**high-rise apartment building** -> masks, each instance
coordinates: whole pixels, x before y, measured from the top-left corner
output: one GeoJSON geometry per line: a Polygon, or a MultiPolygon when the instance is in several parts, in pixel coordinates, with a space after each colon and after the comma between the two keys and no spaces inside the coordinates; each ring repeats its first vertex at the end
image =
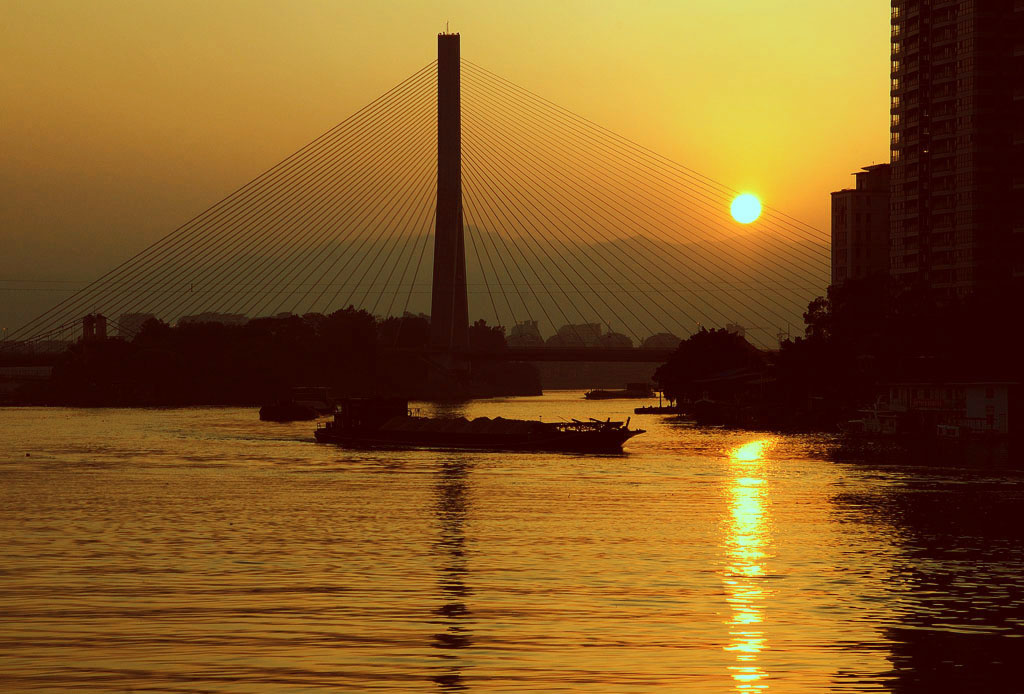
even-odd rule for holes
{"type": "Polygon", "coordinates": [[[1024,166],[1024,0],[894,0],[892,4],[891,127],[891,203],[890,272],[895,276],[952,293],[964,294],[986,285],[1004,287],[1013,277],[1024,278],[1024,166]]]}
{"type": "Polygon", "coordinates": [[[879,164],[866,167],[855,173],[856,184],[854,188],[831,192],[831,242],[832,264],[831,284],[837,286],[848,280],[889,273],[890,205],[890,164],[879,164]]]}

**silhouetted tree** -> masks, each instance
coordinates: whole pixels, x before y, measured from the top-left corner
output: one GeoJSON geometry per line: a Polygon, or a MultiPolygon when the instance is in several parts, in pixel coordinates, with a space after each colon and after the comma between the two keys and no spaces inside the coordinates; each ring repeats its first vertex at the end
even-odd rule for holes
{"type": "Polygon", "coordinates": [[[505,328],[501,326],[488,326],[485,319],[479,319],[470,326],[469,331],[469,345],[471,350],[486,352],[492,352],[504,350],[507,346],[505,335],[505,328]]]}
{"type": "Polygon", "coordinates": [[[671,399],[684,399],[700,394],[694,381],[734,369],[761,369],[765,362],[764,355],[741,336],[722,329],[707,330],[702,328],[686,340],[682,341],[667,363],[657,369],[654,376],[666,395],[671,399]]]}
{"type": "Polygon", "coordinates": [[[400,317],[389,317],[379,321],[377,329],[379,342],[383,346],[411,349],[419,349],[428,345],[430,337],[430,323],[428,315],[406,313],[400,317]]]}

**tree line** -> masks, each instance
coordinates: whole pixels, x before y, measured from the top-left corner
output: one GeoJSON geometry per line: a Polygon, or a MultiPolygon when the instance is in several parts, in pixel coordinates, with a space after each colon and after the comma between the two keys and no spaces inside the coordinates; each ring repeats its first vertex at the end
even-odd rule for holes
{"type": "MultiPolygon", "coordinates": [[[[207,322],[171,326],[159,320],[148,320],[133,339],[113,338],[95,342],[80,342],[70,347],[54,367],[50,381],[24,398],[37,403],[82,406],[144,406],[255,405],[281,398],[294,386],[327,386],[340,396],[398,395],[413,398],[539,394],[540,386],[536,371],[526,364],[479,364],[465,377],[431,374],[432,365],[425,356],[415,353],[428,345],[430,333],[429,317],[418,315],[380,319],[365,311],[351,307],[331,313],[254,319],[241,326],[207,322]]],[[[504,328],[480,320],[470,327],[470,345],[477,352],[506,349],[504,328]]]]}

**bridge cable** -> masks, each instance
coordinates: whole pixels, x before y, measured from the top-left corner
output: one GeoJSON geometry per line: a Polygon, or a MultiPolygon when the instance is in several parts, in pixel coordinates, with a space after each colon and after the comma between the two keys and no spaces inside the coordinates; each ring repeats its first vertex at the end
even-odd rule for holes
{"type": "MultiPolygon", "coordinates": [[[[489,218],[485,219],[482,214],[477,215],[473,198],[468,181],[464,180],[463,190],[464,206],[468,216],[472,216],[476,222],[475,226],[487,256],[491,261],[492,269],[496,267],[486,243],[489,239],[495,256],[501,263],[506,275],[514,279],[503,256],[499,251],[495,242],[495,237],[497,233],[497,227],[489,218]],[[487,230],[487,226],[491,227],[491,231],[487,230]]],[[[533,321],[533,314],[517,286],[515,292],[522,306],[527,320],[533,321]]],[[[516,313],[513,309],[508,294],[502,291],[501,293],[509,309],[513,324],[517,322],[516,313]]],[[[517,265],[517,269],[525,281],[525,275],[517,265]]],[[[534,298],[538,305],[541,305],[538,297],[534,293],[534,298]]],[[[514,257],[507,253],[511,259],[514,264],[514,257]]],[[[499,276],[495,269],[495,277],[499,276]]]]}
{"type": "MultiPolygon", "coordinates": [[[[541,160],[540,164],[543,165],[543,160],[541,160]]],[[[773,288],[768,288],[771,289],[773,288]]]]}
{"type": "MultiPolygon", "coordinates": [[[[730,197],[739,192],[727,185],[713,180],[709,177],[664,156],[559,105],[469,60],[462,58],[462,63],[510,89],[518,92],[595,130],[609,139],[619,142],[621,146],[629,148],[666,167],[676,170],[682,175],[695,179],[711,192],[717,190],[717,194],[722,197],[730,197]]],[[[773,208],[766,206],[764,209],[781,217],[792,226],[810,231],[825,241],[824,245],[828,245],[829,234],[824,231],[773,208]]]]}
{"type": "MultiPolygon", "coordinates": [[[[95,301],[107,295],[112,291],[117,291],[120,287],[115,283],[110,283],[114,286],[106,288],[109,290],[105,294],[101,294],[98,296],[94,295],[86,298],[89,302],[95,301]]],[[[164,268],[164,270],[162,274],[157,275],[158,282],[163,281],[164,284],[171,280],[161,280],[161,278],[168,278],[168,273],[175,269],[172,265],[164,268]]],[[[179,272],[175,273],[179,278],[181,273],[180,268],[178,268],[179,272]]],[[[197,226],[195,230],[199,230],[203,228],[202,226],[197,226]]],[[[237,201],[230,201],[234,203],[234,206],[237,207],[237,201]]],[[[260,192],[265,193],[266,191],[266,187],[264,187],[264,190],[260,192]]],[[[156,288],[159,289],[161,285],[159,283],[156,288]]],[[[153,290],[150,290],[149,294],[153,294],[153,290]]],[[[129,301],[132,299],[128,298],[127,301],[129,301]]],[[[280,173],[279,171],[274,173],[280,173]]],[[[141,289],[136,291],[142,291],[141,289]]],[[[244,210],[245,208],[241,208],[244,210]]],[[[122,305],[124,305],[123,303],[122,301],[122,305]]],[[[296,167],[291,167],[294,168],[296,167]]]]}
{"type": "MultiPolygon", "coordinates": [[[[595,145],[600,145],[602,150],[607,150],[612,146],[595,139],[591,133],[577,126],[546,111],[538,111],[535,106],[529,106],[529,110],[537,114],[538,118],[553,122],[559,127],[567,129],[570,134],[595,141],[595,145]]],[[[475,84],[480,88],[488,91],[492,96],[487,98],[492,99],[496,98],[505,100],[505,105],[497,109],[503,114],[518,114],[522,117],[523,108],[518,108],[523,105],[523,100],[515,100],[515,95],[506,92],[489,89],[487,83],[475,82],[469,78],[467,85],[475,84]]],[[[626,157],[617,150],[612,149],[609,155],[626,162],[633,167],[642,164],[638,159],[626,157]]],[[[730,200],[723,198],[721,204],[716,204],[710,208],[716,211],[723,209],[730,200]]],[[[686,183],[681,183],[678,179],[674,179],[673,184],[692,190],[686,183]]],[[[695,203],[710,207],[710,203],[698,197],[695,203]]],[[[827,249],[814,248],[816,252],[827,258],[827,249]]],[[[665,171],[655,169],[653,172],[664,178],[665,171]]]]}
{"type": "MultiPolygon", "coordinates": [[[[485,173],[491,173],[487,180],[495,181],[500,186],[504,189],[508,199],[515,199],[514,195],[502,185],[501,181],[507,180],[512,181],[514,177],[503,175],[507,172],[499,172],[495,171],[488,166],[484,164],[485,173]]],[[[602,299],[605,306],[622,325],[625,330],[632,332],[638,341],[643,341],[632,329],[632,325],[621,318],[616,310],[598,293],[594,292],[597,297],[602,299]]],[[[549,244],[563,262],[562,264],[569,266],[580,280],[590,288],[593,289],[576,268],[568,264],[561,252],[549,241],[549,244]]],[[[585,296],[581,292],[581,296],[595,315],[600,316],[600,314],[585,296]]],[[[467,142],[463,144],[467,152],[473,153],[473,146],[467,142]]],[[[525,219],[525,213],[517,204],[512,203],[523,215],[525,219]]],[[[472,125],[468,125],[467,131],[472,131],[472,125]]],[[[574,283],[569,279],[571,286],[577,289],[574,283]]],[[[546,239],[545,234],[540,237],[546,239]]],[[[556,225],[551,225],[552,229],[556,225]]]]}
{"type": "MultiPolygon", "coordinates": [[[[495,198],[502,203],[501,208],[495,207],[495,209],[505,221],[505,225],[510,229],[523,225],[517,216],[507,205],[502,197],[496,194],[495,198]],[[510,218],[515,219],[514,224],[510,218]]],[[[555,308],[561,313],[566,325],[574,332],[582,345],[587,343],[579,331],[578,326],[569,319],[561,305],[555,299],[553,294],[548,290],[549,295],[554,303],[555,308]]],[[[463,156],[464,175],[476,179],[471,157],[465,156],[468,151],[464,148],[463,156]]],[[[588,319],[568,294],[563,288],[562,292],[572,310],[578,314],[585,324],[588,319]]],[[[540,260],[539,256],[534,250],[533,255],[538,264],[548,275],[554,281],[549,265],[540,260]]],[[[518,250],[518,246],[513,235],[509,234],[509,239],[518,250]]],[[[487,192],[481,194],[493,204],[493,202],[487,192]]],[[[533,237],[527,236],[520,237],[524,242],[533,237]]],[[[545,252],[551,262],[550,256],[545,252]]],[[[557,287],[557,283],[553,285],[557,287]]]]}
{"type": "MultiPolygon", "coordinates": [[[[591,206],[590,204],[590,209],[594,209],[596,207],[603,207],[603,206],[600,201],[592,201],[591,206]]],[[[705,315],[705,318],[711,319],[709,317],[705,315]]],[[[542,163],[538,165],[543,165],[542,163]]],[[[557,180],[561,180],[559,179],[554,179],[557,180]]]]}
{"type": "MultiPolygon", "coordinates": [[[[251,275],[268,262],[259,258],[259,254],[274,247],[294,242],[296,235],[302,231],[301,225],[293,224],[291,228],[296,230],[292,235],[279,238],[272,234],[277,218],[266,214],[253,231],[236,238],[235,248],[244,243],[248,246],[249,260],[229,267],[228,263],[234,261],[231,248],[221,256],[221,260],[203,270],[202,277],[216,276],[226,269],[232,277],[251,275]],[[262,240],[252,247],[254,237],[262,240]]],[[[341,176],[350,179],[364,170],[355,167],[347,171],[337,166],[337,159],[333,157],[317,164],[311,174],[293,182],[285,191],[283,199],[280,195],[270,211],[277,211],[281,215],[287,215],[297,221],[303,218],[296,212],[304,212],[312,194],[321,192],[334,180],[341,176]],[[287,206],[292,200],[304,206],[297,208],[287,206]]],[[[356,151],[368,161],[375,161],[380,153],[374,138],[370,137],[360,142],[356,151]]],[[[395,132],[400,132],[404,129],[403,112],[390,117],[386,122],[389,128],[395,132]]],[[[389,130],[377,131],[377,137],[386,137],[389,130]]],[[[427,106],[417,106],[417,110],[426,113],[427,106]]],[[[343,152],[340,156],[347,156],[350,152],[343,152]]],[[[311,204],[317,205],[315,198],[311,204]]],[[[367,179],[364,171],[363,179],[367,179]]]]}
{"type": "MultiPolygon", "coordinates": [[[[588,244],[580,238],[579,234],[575,234],[576,238],[581,242],[578,247],[582,250],[589,260],[593,261],[593,256],[585,252],[588,245],[592,247],[600,254],[600,245],[595,237],[589,234],[587,235],[592,244],[588,244]]],[[[642,303],[641,305],[655,321],[659,323],[662,328],[667,332],[671,332],[671,330],[663,323],[658,319],[647,309],[646,305],[642,303]]],[[[503,161],[521,175],[524,173],[521,168],[503,158],[503,161]]],[[[616,282],[615,285],[623,294],[627,291],[620,283],[616,282]]],[[[475,132],[472,127],[467,128],[467,132],[471,135],[475,132]]],[[[634,282],[626,281],[632,284],[638,291],[641,288],[634,282]]],[[[577,227],[580,229],[585,231],[584,227],[580,225],[577,220],[577,227]]],[[[534,201],[544,204],[542,197],[534,201]]],[[[627,308],[624,301],[620,299],[620,303],[622,303],[624,308],[627,308]]],[[[492,156],[500,156],[492,150],[491,153],[492,156]]],[[[579,219],[579,215],[574,213],[574,215],[578,221],[579,219]]],[[[608,258],[602,258],[609,262],[612,262],[608,258]]],[[[691,305],[691,308],[696,309],[696,306],[691,305]]],[[[608,273],[609,278],[612,273],[608,273]]],[[[677,309],[682,308],[677,305],[677,309]]],[[[639,273],[637,276],[640,277],[639,273]]]]}
{"type": "Polygon", "coordinates": [[[51,309],[8,336],[9,340],[35,329],[63,309],[66,313],[80,312],[86,304],[92,303],[92,292],[117,275],[128,271],[156,253],[158,257],[166,254],[168,250],[194,236],[201,223],[215,218],[234,205],[250,196],[252,192],[295,164],[329,139],[361,119],[364,114],[375,109],[388,100],[396,90],[400,90],[416,79],[424,72],[433,68],[436,61],[432,62],[374,100],[343,121],[253,179],[176,229],[92,282],[74,295],[60,302],[51,309]]]}
{"type": "MultiPolygon", "coordinates": [[[[482,92],[478,92],[478,97],[493,103],[494,107],[492,112],[498,114],[506,120],[510,122],[511,114],[519,114],[522,118],[521,109],[513,108],[521,102],[509,101],[510,95],[492,91],[490,96],[482,92]],[[505,103],[500,103],[494,99],[505,99],[505,103]]],[[[605,154],[623,162],[628,166],[636,166],[638,162],[634,159],[627,158],[613,150],[611,153],[605,154]]],[[[549,122],[553,120],[557,127],[567,127],[565,122],[557,119],[550,115],[545,115],[542,113],[539,117],[549,122]]],[[[587,133],[580,132],[578,128],[568,127],[568,133],[572,136],[583,138],[587,133]]],[[[487,89],[486,85],[471,80],[467,80],[467,86],[471,87],[476,86],[482,89],[487,89]]],[[[566,147],[566,137],[553,138],[557,145],[562,147],[566,147]]],[[[581,147],[579,151],[587,152],[593,159],[594,153],[600,150],[581,147]]],[[[543,133],[546,129],[542,126],[531,128],[531,132],[538,133],[543,133]]],[[[724,205],[715,205],[712,209],[717,212],[724,210],[724,205]]],[[[690,205],[683,205],[688,209],[700,214],[699,208],[695,208],[690,205]]],[[[824,264],[816,260],[815,271],[824,264]]],[[[697,203],[707,206],[707,204],[698,200],[697,203]]],[[[609,146],[605,145],[601,148],[607,150],[609,146]]],[[[679,184],[678,180],[673,180],[673,184],[679,184]]],[[[707,215],[701,215],[706,219],[707,215]]]]}

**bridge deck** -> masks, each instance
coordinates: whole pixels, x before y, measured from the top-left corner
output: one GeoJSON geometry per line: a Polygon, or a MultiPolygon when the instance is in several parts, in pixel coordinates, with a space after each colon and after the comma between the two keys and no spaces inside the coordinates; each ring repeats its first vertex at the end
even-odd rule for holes
{"type": "MultiPolygon", "coordinates": [[[[667,361],[674,350],[579,348],[560,349],[542,348],[508,348],[500,351],[477,351],[469,350],[456,354],[460,357],[472,361],[516,361],[539,362],[612,362],[635,363],[663,363],[667,361]]],[[[423,350],[406,350],[411,354],[424,354],[423,350]]],[[[448,352],[431,351],[426,354],[448,354],[448,352]]]]}

